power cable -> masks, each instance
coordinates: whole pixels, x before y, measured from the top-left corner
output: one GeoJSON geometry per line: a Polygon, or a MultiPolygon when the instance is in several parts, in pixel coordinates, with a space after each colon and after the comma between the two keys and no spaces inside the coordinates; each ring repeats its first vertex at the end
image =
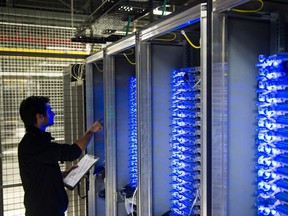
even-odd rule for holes
{"type": "Polygon", "coordinates": [[[201,45],[198,46],[193,44],[190,40],[186,34],[184,30],[181,30],[181,34],[184,35],[184,36],[188,42],[192,47],[196,49],[200,49],[201,47],[201,45]]]}
{"type": "Polygon", "coordinates": [[[237,9],[233,9],[231,10],[237,12],[242,13],[255,13],[261,11],[264,6],[264,2],[261,0],[256,0],[261,4],[259,8],[254,10],[247,10],[237,9]]]}

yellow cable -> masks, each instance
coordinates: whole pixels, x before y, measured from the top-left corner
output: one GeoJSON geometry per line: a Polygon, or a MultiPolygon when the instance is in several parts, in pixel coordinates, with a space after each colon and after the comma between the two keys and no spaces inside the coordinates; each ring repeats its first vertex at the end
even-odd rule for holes
{"type": "Polygon", "coordinates": [[[201,48],[200,44],[199,46],[193,44],[190,40],[186,34],[184,30],[181,30],[181,34],[183,34],[186,39],[191,46],[196,49],[200,49],[201,48]]]}
{"type": "Polygon", "coordinates": [[[168,39],[161,38],[157,38],[153,40],[164,41],[171,41],[175,40],[177,36],[175,36],[177,35],[173,32],[168,33],[171,34],[175,37],[171,38],[166,38],[168,39]]]}
{"type": "Polygon", "coordinates": [[[127,56],[130,55],[134,54],[134,50],[132,49],[128,49],[131,50],[131,53],[126,54],[127,56]]]}
{"type": "Polygon", "coordinates": [[[94,63],[96,67],[99,72],[103,72],[103,68],[102,70],[98,67],[97,63],[94,63]]]}
{"type": "Polygon", "coordinates": [[[124,52],[123,54],[129,63],[133,65],[135,65],[137,64],[130,61],[130,60],[124,52]]]}
{"type": "Polygon", "coordinates": [[[264,2],[261,0],[256,0],[261,4],[259,8],[254,10],[245,10],[237,9],[233,9],[231,10],[237,12],[242,13],[255,13],[261,11],[264,6],[264,2]]]}

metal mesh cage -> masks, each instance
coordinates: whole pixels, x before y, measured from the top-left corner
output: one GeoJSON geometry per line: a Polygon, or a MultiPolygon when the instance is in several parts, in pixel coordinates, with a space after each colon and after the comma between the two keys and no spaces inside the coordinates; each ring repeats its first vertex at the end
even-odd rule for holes
{"type": "MultiPolygon", "coordinates": [[[[0,117],[0,136],[1,140],[0,145],[1,160],[0,161],[1,170],[0,210],[4,216],[23,216],[25,211],[23,203],[23,198],[24,194],[19,173],[18,163],[17,148],[18,144],[25,132],[24,125],[19,116],[19,106],[21,101],[25,98],[32,95],[41,95],[49,97],[51,106],[56,114],[54,125],[46,130],[51,132],[56,141],[60,143],[66,142],[64,135],[64,95],[63,91],[64,87],[63,74],[64,69],[76,63],[82,63],[86,48],[83,44],[77,43],[72,43],[70,40],[74,32],[73,28],[65,27],[56,25],[57,21],[55,17],[55,25],[45,23],[45,15],[43,12],[43,19],[39,20],[40,24],[26,24],[20,23],[18,19],[11,17],[8,23],[6,19],[0,16],[0,117]]],[[[86,215],[86,200],[80,198],[76,189],[74,192],[68,192],[69,200],[69,208],[66,215],[86,215]]],[[[61,164],[62,169],[66,169],[66,164],[61,164]]],[[[34,16],[27,13],[26,16],[34,16]]],[[[80,190],[86,190],[83,186],[80,190]]]]}

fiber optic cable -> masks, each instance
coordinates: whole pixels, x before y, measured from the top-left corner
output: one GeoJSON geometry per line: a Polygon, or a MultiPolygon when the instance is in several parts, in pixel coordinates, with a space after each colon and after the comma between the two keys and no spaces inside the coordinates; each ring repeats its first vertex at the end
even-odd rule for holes
{"type": "Polygon", "coordinates": [[[130,26],[131,20],[132,19],[131,15],[128,15],[128,20],[126,28],[125,36],[128,36],[130,26]]]}
{"type": "Polygon", "coordinates": [[[259,75],[256,79],[258,83],[258,90],[257,88],[258,100],[257,104],[258,108],[258,115],[257,117],[258,123],[256,144],[258,151],[257,155],[258,159],[256,168],[258,177],[255,181],[259,187],[255,194],[257,195],[257,214],[260,216],[273,216],[288,215],[288,158],[288,93],[287,89],[288,85],[288,54],[286,53],[266,57],[260,54],[257,66],[259,69],[259,75]]]}
{"type": "Polygon", "coordinates": [[[164,41],[168,42],[173,41],[176,39],[177,35],[173,32],[171,32],[167,33],[173,35],[173,37],[171,38],[156,38],[152,40],[160,41],[164,41]]]}
{"type": "Polygon", "coordinates": [[[166,8],[167,0],[164,0],[164,2],[162,6],[162,15],[161,16],[163,17],[166,10],[166,8]]]}
{"type": "Polygon", "coordinates": [[[262,0],[258,0],[256,1],[260,2],[260,7],[258,9],[252,10],[246,10],[236,9],[232,9],[232,11],[243,13],[255,13],[261,11],[264,6],[264,2],[262,0]]]}
{"type": "MultiPolygon", "coordinates": [[[[135,202],[135,196],[137,189],[138,176],[138,172],[137,165],[138,165],[137,158],[137,114],[136,91],[136,77],[134,76],[130,76],[129,81],[129,164],[128,169],[129,167],[129,184],[128,184],[122,188],[120,193],[124,196],[125,202],[125,208],[128,215],[133,215],[135,202]]],[[[132,53],[133,55],[133,49],[132,51],[131,55],[132,53]]]]}
{"type": "Polygon", "coordinates": [[[129,158],[130,182],[130,186],[135,189],[137,186],[137,116],[136,89],[136,78],[135,76],[131,76],[129,82],[129,144],[130,146],[129,151],[130,149],[129,158]]]}
{"type": "Polygon", "coordinates": [[[200,78],[199,71],[195,68],[187,68],[179,70],[173,70],[171,73],[171,109],[170,107],[171,115],[170,134],[171,158],[170,156],[171,164],[171,174],[170,174],[172,181],[170,182],[172,190],[170,191],[171,195],[170,202],[171,200],[171,216],[187,216],[194,215],[198,212],[200,207],[195,204],[197,200],[200,186],[201,155],[200,142],[200,119],[201,121],[200,114],[201,109],[200,104],[200,91],[198,86],[200,78]]]}
{"type": "Polygon", "coordinates": [[[96,68],[99,72],[103,72],[103,69],[100,69],[96,62],[94,64],[96,68]]]}
{"type": "Polygon", "coordinates": [[[128,57],[127,54],[123,53],[124,56],[128,62],[132,65],[136,65],[136,63],[131,61],[128,57]]]}
{"type": "Polygon", "coordinates": [[[199,46],[193,44],[186,34],[184,30],[181,30],[181,33],[186,39],[191,46],[196,49],[200,49],[201,48],[200,44],[199,46]]]}

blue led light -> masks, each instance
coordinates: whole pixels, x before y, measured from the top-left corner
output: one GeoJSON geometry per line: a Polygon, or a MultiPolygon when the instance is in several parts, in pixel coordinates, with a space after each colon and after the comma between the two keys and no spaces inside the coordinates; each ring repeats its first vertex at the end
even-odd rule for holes
{"type": "Polygon", "coordinates": [[[174,31],[179,30],[177,29],[182,29],[186,27],[195,23],[196,23],[200,22],[200,18],[198,17],[196,18],[195,18],[192,20],[186,21],[186,22],[181,24],[170,30],[171,32],[174,31]]]}
{"type": "Polygon", "coordinates": [[[257,65],[259,69],[259,76],[257,77],[258,87],[257,92],[258,96],[258,100],[257,104],[258,108],[258,119],[257,137],[256,142],[258,151],[257,155],[258,157],[257,172],[258,176],[256,180],[258,185],[257,196],[257,214],[261,216],[271,216],[288,215],[288,182],[287,178],[288,174],[288,114],[288,53],[266,57],[262,55],[259,58],[259,62],[257,65]]]}
{"type": "Polygon", "coordinates": [[[129,171],[130,177],[130,185],[133,189],[137,187],[137,122],[136,93],[136,77],[132,76],[131,75],[129,82],[129,142],[130,146],[129,151],[130,149],[129,158],[129,167],[130,173],[129,171]]]}
{"type": "Polygon", "coordinates": [[[171,208],[172,216],[186,216],[195,215],[199,209],[199,205],[192,208],[193,202],[197,197],[197,190],[199,189],[200,181],[200,171],[201,167],[200,162],[201,153],[200,144],[200,91],[196,83],[200,80],[200,75],[196,68],[187,68],[179,70],[173,70],[171,74],[171,122],[170,126],[171,130],[170,134],[171,156],[171,183],[172,190],[170,191],[171,195],[171,208]]]}

